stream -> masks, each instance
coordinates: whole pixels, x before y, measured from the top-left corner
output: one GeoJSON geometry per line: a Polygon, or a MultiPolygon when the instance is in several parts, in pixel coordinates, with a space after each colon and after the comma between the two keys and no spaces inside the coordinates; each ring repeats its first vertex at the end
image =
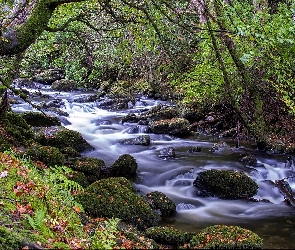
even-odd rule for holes
{"type": "MultiPolygon", "coordinates": [[[[134,183],[137,189],[144,193],[158,191],[165,193],[177,206],[177,212],[173,217],[163,219],[159,225],[171,226],[187,231],[197,232],[206,227],[215,224],[238,225],[256,233],[263,239],[264,249],[295,249],[295,211],[284,202],[284,198],[277,189],[272,186],[267,180],[275,181],[294,174],[294,163],[287,163],[287,155],[276,155],[258,151],[253,144],[241,142],[241,148],[235,149],[236,142],[232,140],[227,140],[212,136],[197,135],[180,138],[164,134],[149,134],[152,143],[148,146],[134,145],[122,145],[117,141],[121,139],[134,138],[145,133],[145,126],[140,126],[135,130],[137,123],[121,123],[119,119],[130,113],[138,113],[161,103],[166,105],[166,102],[142,97],[135,105],[126,110],[110,111],[98,107],[98,102],[79,103],[73,100],[95,93],[87,92],[60,92],[51,90],[50,86],[38,84],[38,91],[46,96],[38,96],[31,101],[36,104],[61,99],[63,103],[61,109],[69,114],[69,116],[60,116],[62,123],[66,128],[80,132],[85,139],[96,149],[82,155],[103,159],[107,167],[112,165],[121,154],[131,154],[136,160],[138,164],[138,177],[134,183]],[[241,200],[222,200],[214,197],[204,198],[195,196],[196,190],[192,184],[199,172],[210,169],[233,169],[245,172],[249,176],[259,185],[258,194],[253,198],[260,199],[266,199],[271,202],[252,202],[241,200]],[[233,152],[229,154],[212,153],[211,148],[213,144],[222,140],[233,147],[233,152]],[[160,150],[171,146],[175,149],[176,157],[172,159],[159,158],[160,150]],[[254,155],[259,163],[253,168],[240,161],[241,157],[247,155],[254,155]],[[189,153],[189,148],[198,146],[202,148],[201,152],[189,153]]],[[[20,103],[11,105],[14,112],[33,111],[33,107],[14,96],[20,103]]],[[[295,177],[294,180],[288,180],[293,191],[295,190],[295,177]]],[[[26,89],[31,92],[37,89],[26,89]]],[[[55,113],[47,113],[56,116],[55,113]]]]}

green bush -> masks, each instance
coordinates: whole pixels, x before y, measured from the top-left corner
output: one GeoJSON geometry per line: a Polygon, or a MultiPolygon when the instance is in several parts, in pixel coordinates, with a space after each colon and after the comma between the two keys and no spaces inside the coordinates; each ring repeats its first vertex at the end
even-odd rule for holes
{"type": "Polygon", "coordinates": [[[162,192],[155,191],[153,192],[147,193],[147,197],[151,203],[153,208],[155,209],[159,209],[161,213],[161,216],[168,216],[173,215],[176,211],[176,206],[174,202],[162,192]]]}
{"type": "Polygon", "coordinates": [[[225,199],[232,199],[249,198],[257,194],[258,188],[258,184],[245,174],[237,171],[231,170],[209,170],[199,173],[199,174],[194,182],[193,185],[201,190],[204,190],[211,195],[214,196],[225,199]]]}
{"type": "Polygon", "coordinates": [[[258,235],[254,233],[249,230],[236,226],[214,225],[201,230],[198,234],[194,236],[190,242],[190,247],[196,249],[262,249],[262,239],[258,235]]]}
{"type": "Polygon", "coordinates": [[[109,217],[107,218],[115,217],[119,218],[138,227],[140,229],[144,229],[155,225],[159,219],[159,215],[151,208],[145,199],[135,194],[133,185],[126,178],[120,177],[115,177],[113,178],[103,179],[95,182],[85,189],[85,193],[79,194],[75,196],[77,201],[82,204],[86,212],[87,212],[93,216],[109,217]]]}
{"type": "Polygon", "coordinates": [[[145,233],[147,237],[152,239],[159,243],[164,244],[172,245],[175,246],[179,246],[189,242],[192,238],[194,235],[194,233],[190,233],[186,232],[170,227],[152,227],[147,229],[146,229],[145,233]]]}

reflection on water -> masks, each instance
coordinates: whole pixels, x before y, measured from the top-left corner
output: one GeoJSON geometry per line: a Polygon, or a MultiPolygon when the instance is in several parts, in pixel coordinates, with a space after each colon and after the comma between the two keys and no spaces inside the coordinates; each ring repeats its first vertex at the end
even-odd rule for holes
{"type": "MultiPolygon", "coordinates": [[[[284,203],[284,199],[278,190],[273,185],[274,181],[294,174],[294,164],[290,162],[286,164],[287,157],[283,155],[271,155],[257,151],[248,144],[238,149],[234,149],[235,142],[228,140],[228,144],[233,147],[233,154],[222,154],[214,153],[210,150],[214,143],[220,140],[220,138],[193,136],[182,139],[167,135],[149,134],[151,138],[151,145],[147,146],[121,145],[119,139],[134,138],[148,131],[145,126],[137,127],[137,123],[120,123],[120,119],[130,112],[139,113],[141,108],[149,108],[159,103],[156,101],[148,99],[140,101],[130,110],[114,112],[98,108],[96,103],[74,103],[74,95],[80,96],[76,93],[48,92],[49,89],[42,90],[55,98],[65,99],[62,109],[68,113],[66,127],[80,132],[89,143],[94,146],[95,150],[88,152],[87,156],[101,158],[109,167],[122,154],[128,153],[134,156],[138,164],[138,178],[135,183],[136,188],[142,192],[161,191],[173,200],[177,206],[177,214],[172,218],[161,221],[162,225],[170,225],[188,231],[199,231],[207,226],[216,224],[239,225],[255,232],[264,239],[264,248],[295,248],[294,226],[295,220],[292,214],[294,210],[284,203]],[[249,202],[241,200],[221,200],[217,198],[205,198],[197,197],[193,182],[199,172],[209,169],[235,169],[244,172],[258,183],[259,189],[256,199],[266,199],[271,202],[249,202]],[[159,154],[162,148],[174,147],[176,154],[174,159],[160,159],[159,154]],[[240,161],[241,156],[254,154],[258,160],[257,167],[251,167],[240,161]],[[188,152],[190,147],[200,147],[202,151],[192,153],[188,152]]],[[[32,109],[26,105],[13,106],[14,111],[21,112],[32,109]]],[[[295,184],[293,180],[290,184],[294,192],[295,184]]]]}

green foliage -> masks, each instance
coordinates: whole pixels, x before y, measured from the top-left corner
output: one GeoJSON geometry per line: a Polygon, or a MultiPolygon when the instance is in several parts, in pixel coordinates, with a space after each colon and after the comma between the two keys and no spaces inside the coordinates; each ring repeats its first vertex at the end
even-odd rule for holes
{"type": "Polygon", "coordinates": [[[93,249],[113,249],[114,246],[116,246],[116,241],[114,240],[118,237],[114,234],[118,233],[118,228],[117,230],[118,222],[121,220],[117,218],[111,218],[99,226],[102,228],[97,229],[91,239],[91,244],[90,248],[93,249]]]}
{"type": "Polygon", "coordinates": [[[257,194],[258,188],[258,184],[245,174],[237,171],[231,170],[216,170],[208,170],[200,172],[193,184],[198,188],[202,190],[204,189],[211,194],[224,199],[234,199],[249,198],[257,194]]]}
{"type": "Polygon", "coordinates": [[[190,242],[190,247],[197,249],[262,249],[262,239],[256,234],[246,229],[236,226],[214,225],[201,230],[198,234],[194,236],[190,242]]]}

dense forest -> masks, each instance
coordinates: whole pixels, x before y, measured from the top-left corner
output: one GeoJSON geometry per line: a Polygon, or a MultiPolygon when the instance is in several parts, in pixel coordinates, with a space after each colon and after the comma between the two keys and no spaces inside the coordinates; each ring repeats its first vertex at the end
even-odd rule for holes
{"type": "MultiPolygon", "coordinates": [[[[295,3],[291,0],[183,0],[175,1],[157,0],[110,0],[0,0],[0,92],[2,96],[0,108],[0,125],[2,134],[9,108],[9,93],[13,93],[34,106],[25,92],[15,88],[13,84],[17,79],[37,81],[46,78],[50,72],[58,72],[62,77],[64,86],[73,82],[78,88],[111,92],[118,96],[134,95],[139,88],[141,93],[173,102],[190,122],[190,130],[195,131],[201,124],[199,118],[216,111],[219,115],[214,122],[222,121],[221,128],[234,128],[233,138],[237,139],[237,148],[240,140],[248,140],[254,142],[260,150],[282,147],[284,153],[295,154],[295,89],[295,3]]],[[[49,176],[53,176],[50,183],[38,184],[50,187],[58,184],[59,173],[56,169],[53,173],[45,172],[49,176]]],[[[57,203],[65,197],[69,199],[68,204],[80,212],[81,208],[67,195],[56,198],[57,203]]],[[[0,155],[13,165],[22,166],[21,159],[0,155]]],[[[97,247],[108,246],[108,242],[96,241],[97,247]]],[[[34,189],[36,184],[29,185],[23,184],[26,190],[34,189]]],[[[109,220],[107,224],[112,231],[113,220],[109,220]]],[[[81,189],[72,184],[76,193],[81,189]]],[[[5,229],[0,228],[0,238],[4,233],[5,229]]],[[[66,227],[63,222],[59,222],[59,226],[66,227]]],[[[23,170],[25,177],[30,173],[23,170]]],[[[31,208],[26,207],[27,212],[31,212],[31,208]]],[[[101,233],[102,239],[108,238],[101,233]]],[[[54,196],[57,190],[49,194],[54,196]]],[[[74,190],[66,186],[70,192],[74,190]]],[[[76,215],[71,214],[76,221],[76,215]]],[[[30,222],[34,224],[29,214],[30,222]]],[[[34,170],[30,175],[34,176],[34,170]]]]}

